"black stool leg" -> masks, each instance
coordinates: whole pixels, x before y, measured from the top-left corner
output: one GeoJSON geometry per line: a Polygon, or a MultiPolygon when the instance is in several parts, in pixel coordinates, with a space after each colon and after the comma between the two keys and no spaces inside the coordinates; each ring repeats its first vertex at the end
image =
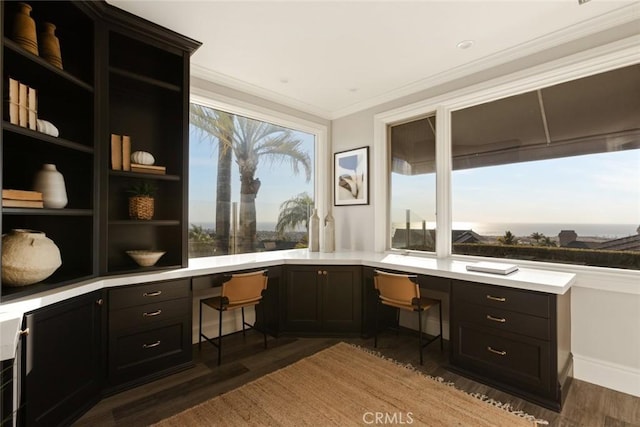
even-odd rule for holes
{"type": "MultiPolygon", "coordinates": [[[[267,334],[266,327],[267,329],[266,316],[266,310],[264,309],[262,309],[262,316],[263,324],[262,329],[263,327],[264,345],[265,350],[267,347],[267,334]]],[[[255,306],[256,311],[257,310],[257,306],[255,306]]]]}
{"type": "Polygon", "coordinates": [[[419,341],[420,361],[420,365],[423,365],[423,359],[422,348],[423,350],[422,343],[422,326],[421,317],[422,319],[421,312],[422,312],[419,308],[418,312],[419,324],[419,341]]]}
{"type": "Polygon", "coordinates": [[[222,316],[223,310],[219,310],[219,325],[218,344],[218,367],[221,363],[221,350],[222,330],[222,316]]]}
{"type": "Polygon", "coordinates": [[[443,338],[442,319],[442,302],[440,302],[439,305],[439,312],[440,330],[440,339],[441,353],[443,350],[443,338]]]}
{"type": "Polygon", "coordinates": [[[375,316],[374,337],[374,348],[377,348],[377,340],[378,332],[379,318],[378,320],[380,308],[380,303],[379,298],[375,305],[375,316]]]}
{"type": "Polygon", "coordinates": [[[244,307],[241,308],[242,318],[242,328],[243,336],[246,336],[245,329],[245,320],[244,307]]]}
{"type": "Polygon", "coordinates": [[[201,347],[202,331],[202,304],[202,300],[200,300],[199,307],[199,337],[198,350],[201,351],[201,347]]]}

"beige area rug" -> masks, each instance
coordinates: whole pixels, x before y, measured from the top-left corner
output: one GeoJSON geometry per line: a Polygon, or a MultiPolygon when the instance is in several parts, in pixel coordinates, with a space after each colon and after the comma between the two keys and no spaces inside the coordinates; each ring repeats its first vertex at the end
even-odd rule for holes
{"type": "Polygon", "coordinates": [[[315,354],[160,422],[156,426],[168,427],[201,426],[299,426],[404,425],[427,426],[499,426],[512,427],[537,425],[535,418],[527,414],[511,411],[509,406],[482,397],[468,394],[441,380],[426,376],[410,366],[405,366],[350,344],[340,343],[315,354]]]}

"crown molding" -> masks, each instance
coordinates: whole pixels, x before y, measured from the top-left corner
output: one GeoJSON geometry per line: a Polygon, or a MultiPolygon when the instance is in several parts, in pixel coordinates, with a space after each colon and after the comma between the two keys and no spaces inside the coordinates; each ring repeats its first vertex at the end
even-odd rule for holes
{"type": "Polygon", "coordinates": [[[582,22],[474,61],[417,81],[387,92],[332,111],[315,106],[310,104],[240,80],[196,64],[191,64],[191,75],[218,84],[292,108],[329,120],[333,120],[371,108],[464,77],[568,43],[602,31],[636,21],[640,24],[640,1],[602,15],[582,22]]]}

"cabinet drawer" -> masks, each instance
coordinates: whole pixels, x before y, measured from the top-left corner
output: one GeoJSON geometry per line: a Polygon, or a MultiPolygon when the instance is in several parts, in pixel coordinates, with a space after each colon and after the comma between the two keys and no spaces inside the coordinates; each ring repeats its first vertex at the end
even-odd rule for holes
{"type": "Polygon", "coordinates": [[[453,281],[453,297],[455,301],[463,300],[475,304],[528,314],[540,317],[549,318],[551,303],[549,295],[532,291],[489,285],[467,282],[453,281]]]}
{"type": "Polygon", "coordinates": [[[148,304],[124,308],[117,310],[112,310],[109,314],[109,327],[111,332],[127,329],[138,329],[169,319],[179,317],[189,316],[191,307],[191,298],[182,298],[173,300],[156,302],[148,304]]]}
{"type": "Polygon", "coordinates": [[[468,325],[458,324],[458,341],[454,346],[454,356],[455,364],[472,369],[478,372],[483,372],[483,376],[492,378],[515,386],[523,390],[538,392],[548,392],[550,388],[550,344],[546,341],[537,340],[506,333],[494,333],[489,330],[468,325]]]}
{"type": "Polygon", "coordinates": [[[125,288],[117,288],[109,290],[109,308],[112,310],[139,305],[145,305],[154,302],[158,302],[181,298],[189,297],[190,291],[190,279],[181,279],[169,281],[130,286],[125,288]]]}
{"type": "Polygon", "coordinates": [[[550,323],[549,319],[488,306],[471,304],[465,301],[459,301],[456,307],[457,318],[459,322],[471,324],[524,335],[544,340],[550,340],[550,323]]]}

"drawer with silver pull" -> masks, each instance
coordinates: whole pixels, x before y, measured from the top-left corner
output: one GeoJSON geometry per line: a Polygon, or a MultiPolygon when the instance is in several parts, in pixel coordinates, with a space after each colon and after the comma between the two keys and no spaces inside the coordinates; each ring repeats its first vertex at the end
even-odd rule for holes
{"type": "Polygon", "coordinates": [[[182,298],[167,301],[153,302],[153,303],[129,307],[117,310],[111,310],[109,314],[109,327],[111,332],[127,329],[145,327],[163,320],[182,317],[190,313],[191,298],[182,298]]]}
{"type": "Polygon", "coordinates": [[[516,312],[528,314],[540,317],[549,318],[551,310],[551,298],[548,294],[532,291],[475,283],[459,281],[454,281],[453,290],[453,297],[456,301],[463,300],[470,303],[516,312]]]}
{"type": "Polygon", "coordinates": [[[109,309],[113,310],[122,308],[159,302],[173,299],[190,297],[190,279],[175,280],[136,285],[110,289],[109,292],[109,309]]]}
{"type": "Polygon", "coordinates": [[[127,335],[118,336],[115,340],[114,363],[118,369],[125,369],[145,362],[149,360],[153,360],[176,353],[183,351],[183,336],[191,331],[184,330],[184,323],[175,323],[144,331],[127,335]]]}
{"type": "Polygon", "coordinates": [[[548,341],[539,340],[507,333],[494,333],[487,329],[459,323],[458,330],[459,347],[454,357],[458,365],[476,370],[480,370],[492,378],[524,388],[523,386],[530,390],[547,391],[550,386],[550,345],[548,341]]]}
{"type": "Polygon", "coordinates": [[[520,334],[549,341],[551,337],[550,323],[549,319],[493,307],[471,304],[463,300],[458,302],[456,307],[457,319],[460,322],[468,322],[472,324],[509,332],[520,334]]]}

